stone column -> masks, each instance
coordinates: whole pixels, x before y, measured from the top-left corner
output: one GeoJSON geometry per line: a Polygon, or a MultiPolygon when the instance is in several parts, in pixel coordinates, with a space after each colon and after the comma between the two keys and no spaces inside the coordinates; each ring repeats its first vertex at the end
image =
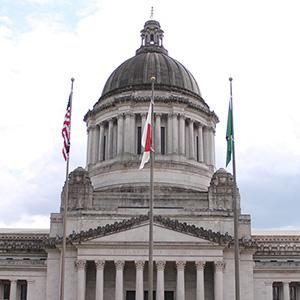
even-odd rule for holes
{"type": "Polygon", "coordinates": [[[126,261],[115,261],[116,272],[115,289],[115,300],[123,300],[123,273],[125,262],[126,261]]]}
{"type": "Polygon", "coordinates": [[[136,122],[135,115],[136,114],[132,113],[130,115],[130,153],[132,154],[136,154],[136,122]]]}
{"type": "Polygon", "coordinates": [[[164,271],[166,262],[164,261],[157,261],[156,263],[157,275],[157,279],[156,296],[156,300],[164,300],[164,271]]]}
{"type": "Polygon", "coordinates": [[[98,155],[98,159],[99,161],[103,161],[103,151],[104,143],[103,145],[104,141],[104,124],[103,122],[99,124],[99,140],[98,155]]]}
{"type": "Polygon", "coordinates": [[[156,113],[155,126],[155,150],[156,154],[160,154],[161,152],[161,114],[156,113]]]}
{"type": "Polygon", "coordinates": [[[283,300],[290,300],[290,293],[289,282],[283,282],[283,300]]]}
{"type": "Polygon", "coordinates": [[[143,277],[144,261],[135,261],[136,271],[136,294],[135,299],[138,300],[143,300],[144,298],[144,292],[143,281],[143,277]]]}
{"type": "Polygon", "coordinates": [[[91,164],[95,164],[97,162],[98,150],[98,145],[99,141],[97,144],[98,139],[97,138],[97,126],[93,126],[95,125],[89,127],[90,134],[90,144],[89,142],[90,148],[90,152],[89,150],[90,156],[90,162],[91,164]]]}
{"type": "Polygon", "coordinates": [[[215,129],[213,128],[211,129],[212,133],[212,137],[211,135],[212,141],[211,149],[212,157],[211,161],[213,166],[215,166],[215,129]]]}
{"type": "Polygon", "coordinates": [[[190,151],[189,156],[190,159],[195,159],[195,150],[194,133],[194,121],[190,119],[189,122],[189,147],[190,151]]]}
{"type": "Polygon", "coordinates": [[[96,262],[95,260],[96,268],[96,290],[95,294],[96,294],[95,300],[103,300],[104,298],[104,271],[105,261],[103,260],[97,260],[96,262]]]}
{"type": "Polygon", "coordinates": [[[224,267],[225,265],[223,261],[216,261],[215,264],[215,268],[214,281],[215,285],[214,286],[214,290],[215,300],[223,300],[223,273],[224,267]]]}
{"type": "Polygon", "coordinates": [[[28,281],[27,279],[27,298],[28,300],[33,299],[34,295],[33,297],[35,289],[34,286],[34,281],[28,281]]]}
{"type": "Polygon", "coordinates": [[[172,115],[172,133],[173,139],[172,137],[173,145],[173,151],[172,149],[173,154],[177,154],[178,156],[178,115],[179,114],[175,113],[173,114],[172,115]]]}
{"type": "Polygon", "coordinates": [[[86,260],[83,260],[79,259],[75,262],[77,269],[77,300],[85,300],[85,296],[86,278],[86,260]]]}
{"type": "Polygon", "coordinates": [[[118,116],[117,123],[117,155],[121,155],[123,152],[123,146],[124,128],[124,121],[123,114],[119,114],[118,116]]]}
{"type": "Polygon", "coordinates": [[[182,114],[180,114],[179,119],[179,154],[181,155],[185,155],[185,142],[186,144],[185,137],[185,116],[182,114]]]}
{"type": "Polygon", "coordinates": [[[10,283],[10,296],[9,300],[17,300],[17,280],[11,280],[10,283]]]}
{"type": "Polygon", "coordinates": [[[204,282],[204,272],[205,262],[203,261],[197,261],[195,262],[197,271],[196,286],[196,300],[203,300],[205,299],[204,282]]]}
{"type": "Polygon", "coordinates": [[[87,129],[87,154],[86,159],[87,165],[91,164],[91,147],[92,149],[91,144],[92,139],[91,136],[91,131],[89,126],[87,129]]]}
{"type": "Polygon", "coordinates": [[[199,124],[198,129],[198,140],[199,154],[198,152],[199,158],[199,162],[203,162],[203,133],[202,126],[203,125],[199,124]]]}
{"type": "Polygon", "coordinates": [[[108,159],[112,159],[113,157],[113,119],[110,119],[108,123],[108,149],[107,153],[108,155],[108,159]]]}
{"type": "Polygon", "coordinates": [[[265,300],[273,300],[273,288],[272,281],[267,281],[265,282],[266,292],[266,296],[265,300]]]}
{"type": "Polygon", "coordinates": [[[171,114],[168,114],[167,117],[167,145],[166,145],[167,147],[166,152],[168,155],[172,154],[173,145],[172,136],[172,132],[173,130],[172,125],[173,125],[172,121],[171,114]]]}
{"type": "Polygon", "coordinates": [[[185,291],[184,274],[184,270],[186,262],[184,261],[176,261],[177,273],[177,278],[176,295],[176,300],[185,300],[185,291]]]}
{"type": "Polygon", "coordinates": [[[125,116],[124,140],[124,152],[126,153],[130,153],[131,146],[130,143],[130,135],[134,134],[131,132],[130,131],[130,122],[131,124],[130,114],[128,113],[126,113],[125,116]]]}
{"type": "Polygon", "coordinates": [[[205,127],[203,127],[203,146],[204,162],[207,164],[209,164],[210,159],[210,155],[209,148],[210,150],[209,144],[208,129],[205,125],[205,127]]]}

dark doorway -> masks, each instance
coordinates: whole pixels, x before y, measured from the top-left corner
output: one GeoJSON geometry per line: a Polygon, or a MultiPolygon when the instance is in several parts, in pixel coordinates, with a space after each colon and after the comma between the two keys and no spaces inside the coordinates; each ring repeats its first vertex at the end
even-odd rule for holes
{"type": "MultiPolygon", "coordinates": [[[[126,291],[126,300],[135,300],[135,291],[126,291]]],[[[165,291],[165,300],[174,300],[174,292],[172,291],[165,291]]],[[[148,300],[148,291],[144,291],[144,300],[148,300]]],[[[155,300],[156,298],[156,294],[154,290],[153,292],[153,299],[155,300]]]]}

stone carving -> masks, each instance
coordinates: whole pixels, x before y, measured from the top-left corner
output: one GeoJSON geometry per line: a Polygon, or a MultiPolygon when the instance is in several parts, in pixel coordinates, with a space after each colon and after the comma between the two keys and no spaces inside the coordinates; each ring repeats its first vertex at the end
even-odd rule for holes
{"type": "Polygon", "coordinates": [[[240,197],[238,189],[234,182],[233,176],[224,169],[221,168],[213,174],[209,188],[208,192],[209,202],[209,209],[214,210],[233,210],[233,203],[234,195],[236,195],[238,210],[240,207],[240,197]]]}
{"type": "Polygon", "coordinates": [[[166,263],[165,261],[156,261],[155,264],[156,262],[156,266],[157,270],[163,271],[165,267],[166,263]]]}
{"type": "Polygon", "coordinates": [[[177,270],[184,270],[186,263],[185,261],[176,261],[176,264],[177,270]]]}
{"type": "Polygon", "coordinates": [[[79,270],[85,269],[86,265],[86,260],[78,259],[75,261],[75,265],[78,271],[79,270]]]}
{"type": "Polygon", "coordinates": [[[214,262],[216,270],[217,271],[223,271],[225,267],[225,263],[222,261],[216,261],[214,262]]]}
{"type": "Polygon", "coordinates": [[[145,262],[146,261],[135,261],[135,265],[137,270],[143,270],[145,262]]]}
{"type": "Polygon", "coordinates": [[[95,261],[96,269],[99,270],[103,270],[105,265],[105,261],[103,260],[97,260],[95,261]]]}
{"type": "Polygon", "coordinates": [[[123,270],[125,263],[125,261],[117,260],[119,261],[115,261],[116,270],[123,270]]]}
{"type": "Polygon", "coordinates": [[[206,262],[204,261],[195,261],[196,269],[199,270],[204,270],[204,269],[206,262]]]}
{"type": "MultiPolygon", "coordinates": [[[[140,103],[149,103],[152,97],[148,96],[143,96],[126,95],[122,96],[117,96],[112,99],[104,99],[107,101],[98,101],[95,105],[93,109],[88,111],[84,118],[85,123],[91,116],[97,115],[98,113],[115,106],[119,103],[133,102],[140,103]]],[[[154,99],[155,103],[159,102],[162,103],[180,103],[185,104],[189,107],[193,108],[199,111],[203,111],[210,115],[217,123],[219,120],[214,111],[210,111],[209,107],[201,97],[197,95],[193,94],[193,96],[197,98],[197,101],[191,101],[191,99],[186,97],[174,95],[167,96],[155,96],[154,99]]]]}
{"type": "MultiPolygon", "coordinates": [[[[93,188],[87,171],[81,167],[79,167],[69,174],[69,191],[68,206],[68,210],[75,210],[88,209],[92,208],[92,202],[93,188]]],[[[66,189],[66,185],[65,183],[62,193],[61,197],[62,201],[61,202],[61,212],[64,208],[63,202],[64,204],[64,200],[66,189]]]]}
{"type": "Polygon", "coordinates": [[[12,234],[14,235],[8,234],[4,234],[0,235],[0,251],[5,253],[6,252],[18,252],[25,253],[29,252],[42,253],[46,253],[45,250],[45,243],[47,242],[48,238],[48,234],[32,234],[24,235],[12,234]]]}

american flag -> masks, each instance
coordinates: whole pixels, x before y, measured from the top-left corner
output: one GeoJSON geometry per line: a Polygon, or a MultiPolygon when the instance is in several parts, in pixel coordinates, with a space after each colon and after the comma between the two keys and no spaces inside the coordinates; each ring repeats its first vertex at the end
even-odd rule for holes
{"type": "Polygon", "coordinates": [[[72,90],[71,90],[65,115],[63,125],[62,131],[61,131],[63,139],[63,144],[62,153],[65,160],[66,161],[68,160],[70,147],[70,138],[71,120],[71,110],[72,94],[72,90]]]}

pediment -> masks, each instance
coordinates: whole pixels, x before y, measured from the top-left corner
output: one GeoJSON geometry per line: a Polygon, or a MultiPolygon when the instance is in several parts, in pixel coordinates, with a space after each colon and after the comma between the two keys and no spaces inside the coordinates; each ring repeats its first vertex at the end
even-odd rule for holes
{"type": "MultiPolygon", "coordinates": [[[[67,243],[76,245],[81,244],[109,242],[140,243],[148,242],[149,230],[149,219],[147,215],[142,215],[110,224],[108,224],[77,233],[74,232],[67,237],[67,243]]],[[[159,216],[154,216],[154,238],[156,243],[174,243],[178,242],[183,243],[192,243],[209,245],[227,245],[233,241],[232,237],[226,233],[224,234],[200,227],[176,220],[159,216]]],[[[54,246],[60,242],[60,238],[58,241],[54,240],[49,240],[49,246],[56,247],[54,246]]]]}
{"type": "MultiPolygon", "coordinates": [[[[86,242],[87,243],[105,243],[109,242],[114,243],[116,242],[121,243],[148,243],[149,237],[149,223],[146,223],[121,232],[116,232],[105,236],[97,237],[86,242]]],[[[153,236],[155,243],[194,243],[206,245],[217,245],[217,244],[202,238],[196,237],[189,234],[178,232],[171,230],[160,225],[154,224],[153,229],[153,236]]]]}

